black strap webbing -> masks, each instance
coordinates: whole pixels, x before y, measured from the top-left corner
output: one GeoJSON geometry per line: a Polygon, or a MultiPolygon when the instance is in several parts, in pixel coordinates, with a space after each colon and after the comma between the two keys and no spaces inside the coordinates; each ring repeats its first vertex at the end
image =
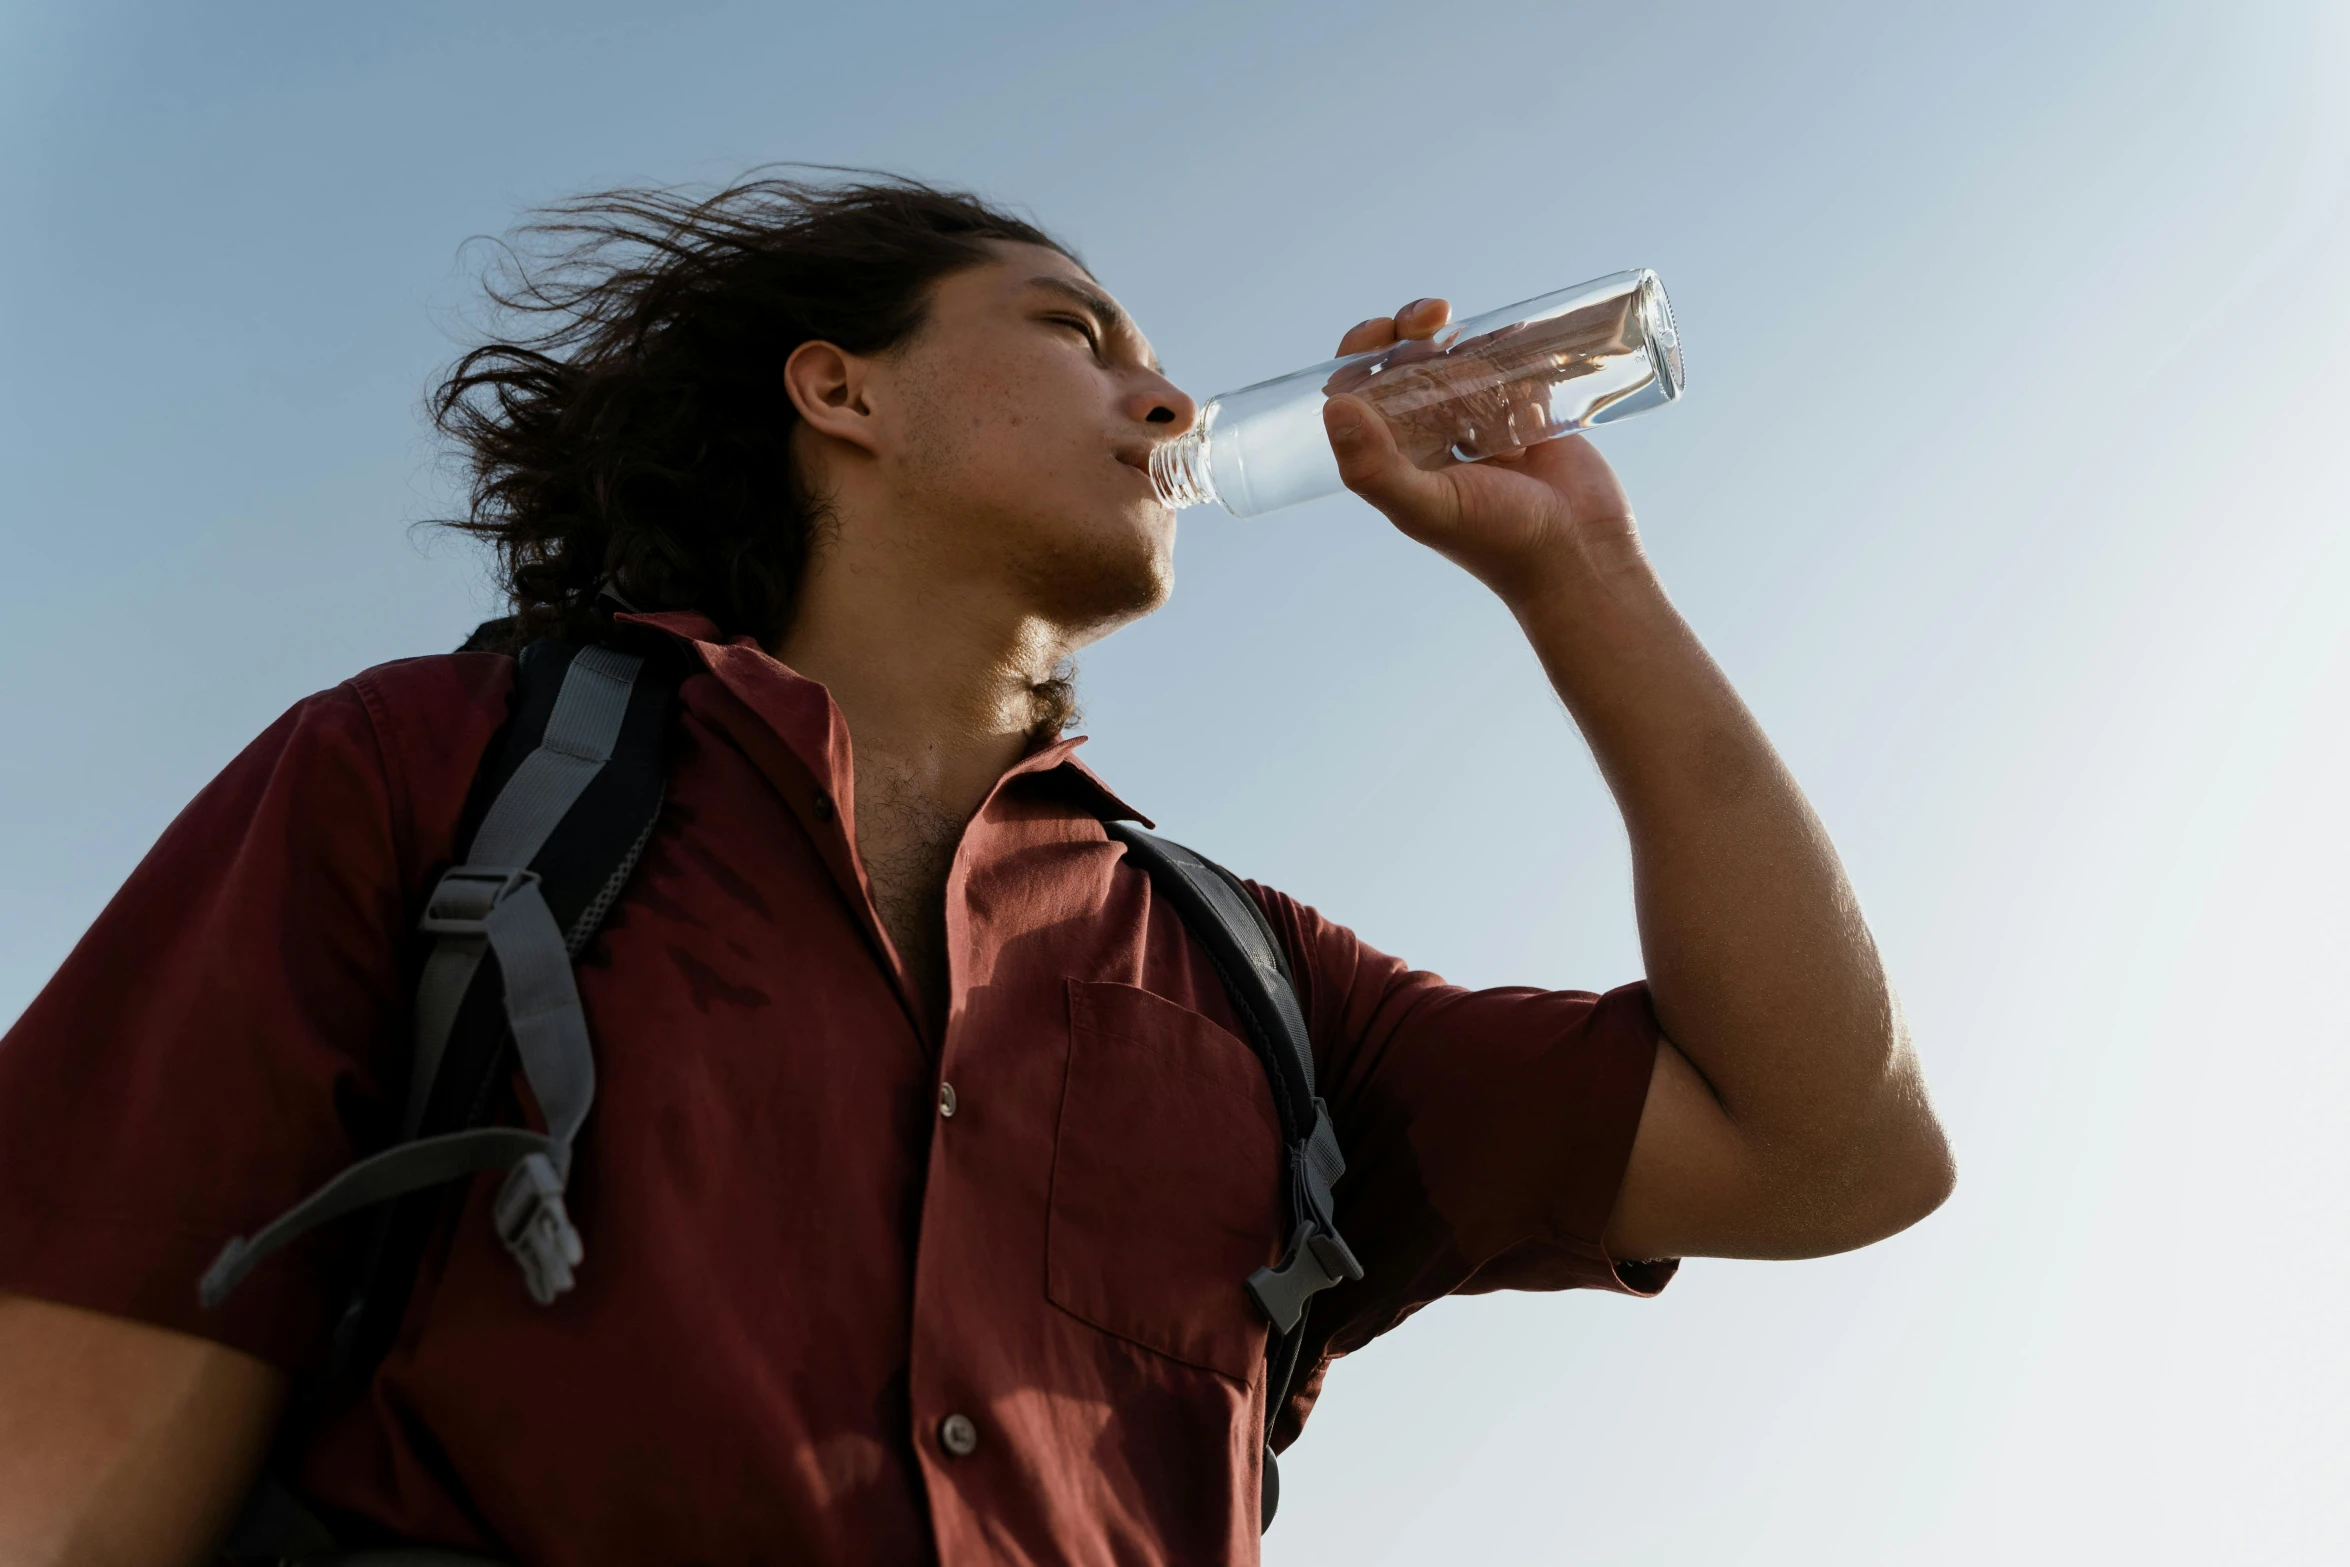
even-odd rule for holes
{"type": "Polygon", "coordinates": [[[1313,1295],[1343,1281],[1360,1280],[1364,1271],[1335,1227],[1333,1190],[1346,1166],[1325,1104],[1316,1091],[1311,1042],[1287,959],[1274,932],[1248,891],[1230,872],[1188,849],[1126,823],[1107,823],[1104,828],[1150,876],[1155,889],[1174,906],[1186,927],[1207,951],[1268,1073],[1285,1142],[1283,1207],[1291,1227],[1283,1255],[1275,1264],[1252,1272],[1244,1286],[1269,1323],[1260,1526],[1269,1528],[1279,1502],[1278,1464],[1269,1440],[1297,1369],[1305,1314],[1313,1295]]]}

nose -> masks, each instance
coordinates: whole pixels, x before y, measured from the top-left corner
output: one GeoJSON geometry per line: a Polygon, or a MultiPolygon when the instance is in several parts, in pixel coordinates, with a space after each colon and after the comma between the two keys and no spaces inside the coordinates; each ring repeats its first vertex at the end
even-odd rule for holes
{"type": "Polygon", "coordinates": [[[1162,375],[1148,371],[1126,397],[1123,404],[1126,415],[1137,422],[1156,427],[1151,433],[1155,438],[1166,439],[1188,432],[1196,420],[1199,405],[1191,397],[1162,375]]]}

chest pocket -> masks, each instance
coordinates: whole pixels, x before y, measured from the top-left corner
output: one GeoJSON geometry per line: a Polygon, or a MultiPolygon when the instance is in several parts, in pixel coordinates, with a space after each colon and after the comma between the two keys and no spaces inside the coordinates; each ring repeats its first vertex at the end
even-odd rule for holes
{"type": "Polygon", "coordinates": [[[1275,1109],[1263,1067],[1245,1042],[1200,1014],[1133,986],[1070,980],[1067,1072],[1056,1137],[1048,1234],[1047,1291],[1052,1302],[1093,1326],[1174,1359],[1248,1382],[1264,1353],[1265,1325],[1242,1288],[1247,1275],[1278,1255],[1280,1143],[1275,1109]]]}

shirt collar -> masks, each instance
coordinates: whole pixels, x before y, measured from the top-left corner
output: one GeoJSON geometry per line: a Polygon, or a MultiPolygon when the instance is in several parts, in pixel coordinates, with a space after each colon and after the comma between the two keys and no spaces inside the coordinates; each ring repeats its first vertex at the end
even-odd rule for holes
{"type": "MultiPolygon", "coordinates": [[[[659,631],[686,645],[708,671],[757,714],[836,795],[849,775],[850,748],[846,723],[826,688],[772,657],[748,634],[721,641],[717,624],[697,612],[617,613],[614,621],[659,631]]],[[[1077,793],[1082,808],[1104,821],[1132,820],[1150,828],[1156,824],[1124,801],[1096,773],[1073,755],[1088,737],[1079,735],[1059,739],[1034,748],[1005,771],[1003,782],[1022,775],[1055,773],[1077,793]]]]}

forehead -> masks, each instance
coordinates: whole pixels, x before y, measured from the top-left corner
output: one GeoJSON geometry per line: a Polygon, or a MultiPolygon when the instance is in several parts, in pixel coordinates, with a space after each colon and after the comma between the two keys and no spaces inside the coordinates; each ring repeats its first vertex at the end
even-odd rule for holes
{"type": "Polygon", "coordinates": [[[1080,264],[1059,250],[1046,246],[1000,239],[984,240],[985,247],[995,259],[986,265],[986,269],[1016,282],[1035,275],[1050,276],[1098,290],[1102,287],[1080,264]]]}
{"type": "Polygon", "coordinates": [[[961,274],[999,299],[1022,293],[1033,279],[1043,278],[1106,295],[1106,291],[1080,264],[1051,247],[1013,241],[990,239],[983,243],[991,258],[961,274]]]}

